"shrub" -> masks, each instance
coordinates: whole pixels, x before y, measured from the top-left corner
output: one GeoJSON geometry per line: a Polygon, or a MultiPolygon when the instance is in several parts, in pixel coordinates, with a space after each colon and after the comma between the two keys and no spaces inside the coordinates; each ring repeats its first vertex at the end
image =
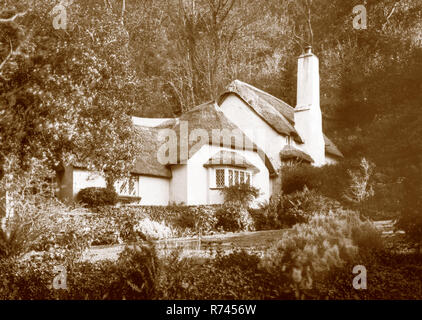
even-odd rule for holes
{"type": "Polygon", "coordinates": [[[229,206],[223,206],[216,212],[217,222],[216,226],[217,228],[221,228],[226,231],[233,232],[241,230],[239,209],[235,207],[229,206]]]}
{"type": "Polygon", "coordinates": [[[403,182],[405,192],[400,202],[401,210],[400,216],[398,220],[397,227],[405,231],[407,239],[413,244],[417,245],[421,251],[422,247],[422,183],[420,178],[422,171],[422,165],[419,165],[419,168],[415,166],[410,170],[413,175],[409,175],[403,182]]]}
{"type": "Polygon", "coordinates": [[[315,191],[305,187],[304,190],[290,194],[281,197],[282,205],[279,207],[283,209],[278,214],[278,219],[281,225],[286,227],[290,227],[297,223],[307,222],[313,215],[330,211],[341,207],[339,203],[326,197],[322,196],[315,191]]]}
{"type": "Polygon", "coordinates": [[[239,231],[251,231],[255,230],[254,222],[249,212],[244,207],[233,204],[226,204],[221,207],[216,213],[217,222],[216,224],[216,228],[221,228],[226,231],[232,232],[239,231]]]}
{"type": "Polygon", "coordinates": [[[18,257],[32,250],[44,250],[54,245],[62,247],[72,247],[83,246],[84,240],[78,229],[73,223],[68,224],[62,218],[67,216],[66,212],[70,209],[55,200],[43,197],[36,194],[34,195],[28,195],[20,199],[14,204],[14,213],[7,218],[3,218],[3,223],[0,229],[0,258],[18,257]]]}
{"type": "Polygon", "coordinates": [[[112,188],[89,187],[80,190],[77,195],[77,199],[88,206],[88,207],[93,208],[108,205],[115,205],[117,202],[118,196],[115,190],[112,188]]]}
{"type": "Polygon", "coordinates": [[[170,218],[172,224],[177,228],[184,229],[185,233],[191,231],[195,233],[211,233],[215,231],[215,227],[217,222],[216,213],[218,206],[172,206],[167,209],[168,213],[167,221],[170,218]]]}
{"type": "Polygon", "coordinates": [[[283,194],[288,194],[301,191],[303,190],[305,186],[310,190],[314,190],[324,196],[340,200],[347,185],[347,168],[353,165],[344,159],[340,163],[333,165],[328,165],[321,167],[314,167],[309,165],[303,164],[292,166],[285,166],[281,168],[282,184],[282,188],[283,194]]]}
{"type": "Polygon", "coordinates": [[[103,225],[98,225],[92,224],[92,215],[84,212],[70,212],[69,208],[63,208],[60,211],[56,209],[49,212],[47,224],[42,235],[31,245],[30,249],[38,251],[46,251],[56,247],[67,249],[73,249],[81,251],[85,249],[92,242],[98,237],[100,237],[109,230],[103,225]]]}
{"type": "Polygon", "coordinates": [[[296,192],[303,190],[305,186],[310,189],[317,188],[318,184],[316,176],[316,172],[312,166],[304,164],[300,165],[299,164],[294,166],[282,166],[282,190],[284,194],[288,194],[296,192]]]}
{"type": "Polygon", "coordinates": [[[256,230],[271,230],[283,228],[284,226],[280,218],[283,213],[283,202],[280,196],[272,197],[268,203],[260,204],[258,209],[249,208],[249,211],[254,222],[256,230]]]}
{"type": "Polygon", "coordinates": [[[154,247],[150,245],[144,245],[140,246],[126,247],[124,251],[120,254],[117,264],[118,276],[116,280],[112,282],[106,298],[113,299],[151,299],[156,297],[158,270],[158,259],[154,247]]]}
{"type": "Polygon", "coordinates": [[[76,261],[71,262],[63,258],[66,253],[58,255],[58,252],[47,252],[30,257],[24,260],[6,259],[0,261],[0,273],[2,277],[0,284],[0,299],[23,299],[27,300],[38,299],[46,300],[55,299],[150,299],[157,298],[158,270],[158,262],[155,250],[151,245],[128,247],[121,253],[117,261],[102,261],[93,263],[76,261]],[[66,290],[53,288],[53,280],[56,275],[54,268],[60,265],[66,268],[66,290]]]}
{"type": "Polygon", "coordinates": [[[216,205],[190,206],[180,205],[173,205],[169,206],[144,206],[140,207],[128,206],[117,208],[112,208],[112,211],[116,211],[116,215],[133,215],[133,222],[147,218],[158,223],[165,225],[171,229],[173,236],[179,237],[182,236],[191,236],[199,233],[206,234],[213,234],[216,230],[215,226],[217,222],[216,213],[220,206],[216,205]]]}
{"type": "Polygon", "coordinates": [[[219,191],[223,194],[225,203],[239,203],[247,207],[251,202],[259,196],[259,189],[245,183],[241,184],[236,184],[222,189],[219,191]]]}
{"type": "Polygon", "coordinates": [[[285,284],[287,282],[283,273],[270,273],[260,267],[260,258],[256,255],[243,250],[235,250],[230,253],[224,253],[217,251],[214,259],[205,259],[204,263],[199,263],[191,258],[181,258],[179,252],[175,252],[163,261],[163,267],[160,280],[160,296],[164,299],[191,299],[195,300],[200,299],[206,300],[213,299],[292,299],[294,296],[285,284]]]}
{"type": "Polygon", "coordinates": [[[351,171],[353,170],[347,170],[350,178],[350,184],[344,195],[344,198],[351,202],[358,204],[363,202],[374,195],[374,191],[372,183],[373,177],[373,172],[375,165],[370,162],[364,158],[362,158],[360,164],[359,170],[351,171]]]}
{"type": "Polygon", "coordinates": [[[149,240],[153,240],[169,238],[173,236],[171,229],[163,223],[159,223],[151,220],[148,218],[144,218],[146,219],[141,220],[136,223],[133,230],[141,236],[139,237],[149,240]]]}
{"type": "Polygon", "coordinates": [[[320,213],[310,218],[309,222],[295,225],[291,231],[286,232],[275,248],[273,252],[264,259],[264,266],[276,272],[286,272],[289,276],[290,286],[295,289],[297,298],[301,298],[305,294],[313,289],[313,281],[334,269],[344,266],[346,262],[351,261],[360,251],[365,252],[378,248],[381,244],[380,236],[377,230],[367,221],[362,221],[356,212],[339,210],[325,214],[320,213]]]}
{"type": "Polygon", "coordinates": [[[302,223],[306,222],[315,214],[322,212],[326,212],[340,208],[340,203],[320,195],[315,191],[305,187],[304,190],[297,192],[272,198],[268,204],[261,205],[259,209],[249,209],[254,220],[257,231],[258,230],[279,229],[293,226],[297,223],[302,223]]]}

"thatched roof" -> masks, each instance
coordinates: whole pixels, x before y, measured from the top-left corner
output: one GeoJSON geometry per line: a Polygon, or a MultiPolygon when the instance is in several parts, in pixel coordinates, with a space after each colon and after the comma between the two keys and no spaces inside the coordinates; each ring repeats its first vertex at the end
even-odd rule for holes
{"type": "Polygon", "coordinates": [[[256,166],[251,163],[244,157],[240,154],[236,152],[223,150],[218,152],[209,159],[204,165],[204,167],[209,167],[221,165],[227,165],[240,168],[247,169],[251,169],[256,173],[260,171],[256,166]]]}
{"type": "Polygon", "coordinates": [[[331,140],[324,134],[325,148],[326,153],[332,155],[343,158],[344,157],[342,153],[341,152],[331,140]]]}
{"type": "Polygon", "coordinates": [[[171,118],[173,119],[168,119],[160,124],[156,126],[154,127],[158,129],[165,128],[171,128],[175,126],[179,121],[179,118],[171,118]]]}
{"type": "Polygon", "coordinates": [[[313,159],[306,153],[298,149],[288,145],[286,145],[282,150],[280,153],[280,159],[283,160],[294,159],[301,160],[310,163],[314,162],[313,161],[313,159]]]}
{"type": "MultiPolygon", "coordinates": [[[[238,80],[234,80],[227,88],[225,92],[219,97],[219,104],[229,93],[233,93],[237,95],[243,100],[262,118],[275,130],[279,133],[285,135],[290,135],[299,143],[304,143],[294,128],[294,115],[295,109],[283,101],[253,86],[238,80]]],[[[343,157],[342,153],[328,137],[324,135],[325,145],[325,149],[327,153],[338,157],[343,157]]]]}
{"type": "Polygon", "coordinates": [[[291,136],[299,143],[303,143],[303,142],[294,127],[294,109],[287,104],[267,93],[250,85],[238,80],[234,80],[226,89],[219,99],[219,104],[227,94],[233,93],[237,95],[243,100],[265,121],[276,131],[281,134],[291,136]]]}
{"type": "Polygon", "coordinates": [[[158,176],[168,178],[172,178],[171,170],[167,166],[160,163],[157,158],[158,151],[161,145],[158,135],[159,129],[149,127],[135,126],[140,136],[142,143],[142,150],[141,154],[137,157],[136,162],[131,172],[134,173],[144,175],[158,176]]]}
{"type": "Polygon", "coordinates": [[[148,118],[132,116],[132,121],[134,125],[145,127],[155,127],[159,126],[164,123],[170,121],[174,120],[174,118],[148,118]]]}
{"type": "Polygon", "coordinates": [[[262,157],[271,175],[276,175],[276,171],[269,159],[262,150],[247,137],[236,125],[232,123],[216,105],[214,101],[211,101],[198,106],[191,110],[181,115],[178,119],[173,122],[169,122],[160,126],[159,128],[170,128],[176,133],[178,146],[178,163],[184,163],[198,151],[205,144],[214,145],[239,150],[250,150],[258,152],[262,157]],[[208,140],[202,140],[200,136],[195,140],[189,140],[187,144],[189,152],[185,154],[180,152],[181,140],[181,132],[185,131],[186,136],[190,137],[191,131],[198,130],[197,132],[202,132],[207,135],[208,140]]]}

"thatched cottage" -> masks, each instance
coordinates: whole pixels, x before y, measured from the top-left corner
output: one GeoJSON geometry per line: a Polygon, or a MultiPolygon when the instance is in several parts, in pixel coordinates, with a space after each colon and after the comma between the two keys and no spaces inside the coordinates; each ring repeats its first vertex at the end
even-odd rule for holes
{"type": "MultiPolygon", "coordinates": [[[[258,201],[267,201],[273,192],[277,192],[277,183],[281,166],[292,161],[301,161],[317,166],[334,163],[343,157],[337,147],[323,134],[319,87],[319,61],[309,47],[305,53],[298,58],[297,103],[295,108],[275,97],[259,89],[238,80],[233,81],[217,99],[198,106],[174,119],[157,119],[133,117],[133,121],[142,137],[144,148],[139,156],[133,169],[131,178],[116,183],[116,190],[121,196],[132,198],[142,205],[164,205],[175,203],[190,205],[214,204],[223,202],[221,188],[238,183],[247,183],[259,188],[261,193],[258,201]]],[[[61,183],[60,193],[62,197],[70,200],[75,198],[80,189],[92,186],[105,186],[104,178],[83,168],[67,168],[61,183]]]]}

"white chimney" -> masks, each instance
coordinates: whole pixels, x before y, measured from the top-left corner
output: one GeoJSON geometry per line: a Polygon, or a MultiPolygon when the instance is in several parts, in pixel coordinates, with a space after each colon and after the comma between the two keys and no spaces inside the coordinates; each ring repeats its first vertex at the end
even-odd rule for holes
{"type": "Polygon", "coordinates": [[[297,88],[297,103],[294,114],[295,124],[295,128],[304,142],[303,149],[313,158],[315,166],[321,166],[325,164],[325,146],[322,128],[322,118],[320,106],[320,90],[319,67],[319,60],[312,52],[311,47],[307,47],[305,53],[301,55],[298,59],[297,88]]]}

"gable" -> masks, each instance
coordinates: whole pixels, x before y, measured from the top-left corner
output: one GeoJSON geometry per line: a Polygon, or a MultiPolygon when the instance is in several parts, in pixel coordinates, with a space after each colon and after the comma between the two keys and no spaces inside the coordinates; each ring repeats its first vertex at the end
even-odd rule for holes
{"type": "Polygon", "coordinates": [[[291,136],[299,143],[304,143],[294,127],[293,115],[294,113],[293,108],[289,107],[287,104],[276,98],[250,85],[235,79],[227,88],[218,100],[219,106],[229,94],[235,94],[241,99],[260,117],[271,127],[280,134],[286,136],[291,136]],[[284,114],[288,115],[287,118],[284,114]]]}
{"type": "MultiPolygon", "coordinates": [[[[294,118],[295,109],[288,104],[266,92],[251,85],[238,80],[234,80],[219,97],[218,104],[221,105],[228,95],[233,94],[237,96],[247,105],[273,129],[278,133],[285,136],[292,136],[295,141],[301,144],[303,141],[294,127],[295,123],[294,118]]],[[[338,157],[343,157],[343,155],[334,143],[324,134],[325,149],[326,153],[338,157]]]]}

